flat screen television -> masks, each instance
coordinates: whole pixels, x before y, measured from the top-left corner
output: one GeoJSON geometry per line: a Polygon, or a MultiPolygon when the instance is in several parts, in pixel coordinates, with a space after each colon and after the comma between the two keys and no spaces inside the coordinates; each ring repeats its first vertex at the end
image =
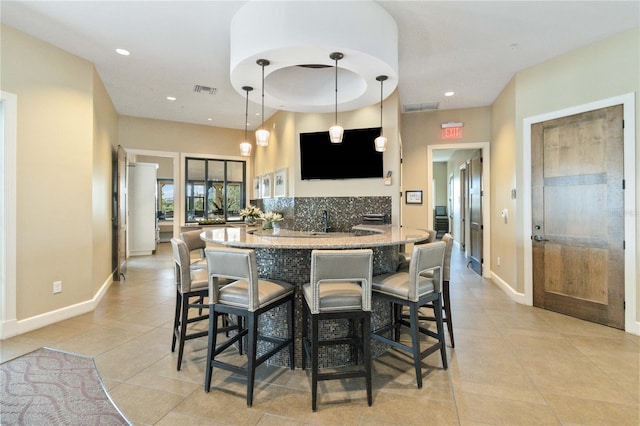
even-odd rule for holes
{"type": "Polygon", "coordinates": [[[383,153],[375,150],[374,141],[376,137],[380,136],[380,126],[375,128],[345,129],[342,143],[336,144],[330,142],[328,131],[308,133],[300,133],[300,148],[301,176],[302,180],[326,179],[383,178],[383,153]]]}

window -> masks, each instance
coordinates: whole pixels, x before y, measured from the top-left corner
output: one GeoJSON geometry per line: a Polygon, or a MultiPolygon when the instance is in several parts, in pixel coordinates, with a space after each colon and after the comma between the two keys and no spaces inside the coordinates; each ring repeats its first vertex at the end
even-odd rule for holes
{"type": "Polygon", "coordinates": [[[157,191],[158,195],[158,204],[157,208],[158,212],[158,219],[172,219],[174,216],[174,188],[172,179],[158,179],[158,187],[157,191]]]}
{"type": "Polygon", "coordinates": [[[242,161],[186,158],[186,222],[214,221],[212,223],[223,223],[229,221],[241,221],[240,211],[245,204],[246,193],[245,189],[246,171],[246,163],[242,161]]]}

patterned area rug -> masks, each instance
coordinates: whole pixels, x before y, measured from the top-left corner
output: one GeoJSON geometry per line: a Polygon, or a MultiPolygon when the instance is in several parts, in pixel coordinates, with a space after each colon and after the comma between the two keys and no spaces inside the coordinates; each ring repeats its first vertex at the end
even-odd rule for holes
{"type": "Polygon", "coordinates": [[[4,363],[0,365],[0,425],[132,425],[115,405],[107,394],[95,365],[93,358],[76,355],[46,348],[42,348],[4,363]]]}

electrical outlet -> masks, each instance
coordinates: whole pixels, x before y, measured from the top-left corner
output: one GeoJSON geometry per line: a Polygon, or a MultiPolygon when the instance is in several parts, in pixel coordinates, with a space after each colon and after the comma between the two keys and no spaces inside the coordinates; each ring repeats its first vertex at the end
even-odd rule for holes
{"type": "Polygon", "coordinates": [[[497,266],[501,266],[501,257],[497,257],[497,266]]]}
{"type": "Polygon", "coordinates": [[[62,281],[56,281],[54,282],[53,283],[53,292],[54,294],[61,293],[62,291],[62,281]]]}

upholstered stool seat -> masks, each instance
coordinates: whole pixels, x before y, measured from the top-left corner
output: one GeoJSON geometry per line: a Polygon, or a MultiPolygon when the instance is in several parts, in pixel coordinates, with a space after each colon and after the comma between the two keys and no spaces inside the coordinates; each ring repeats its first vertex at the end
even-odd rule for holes
{"type": "Polygon", "coordinates": [[[441,354],[443,368],[447,369],[446,349],[444,342],[441,299],[442,277],[442,267],[446,243],[440,242],[414,246],[408,272],[399,272],[375,276],[373,278],[372,291],[378,296],[389,300],[393,306],[393,324],[376,331],[370,336],[374,339],[398,349],[408,352],[412,355],[415,369],[418,388],[422,388],[422,376],[421,361],[427,356],[439,350],[441,354]],[[420,327],[419,320],[419,308],[430,303],[434,305],[437,332],[420,327]],[[411,339],[411,346],[400,343],[400,333],[402,325],[410,327],[411,339]],[[426,334],[437,341],[421,352],[419,333],[426,334]],[[402,314],[402,306],[409,307],[409,321],[405,320],[402,314]],[[428,272],[432,272],[432,277],[423,276],[428,272]],[[387,336],[390,331],[394,332],[392,338],[387,336]]]}
{"type": "MultiPolygon", "coordinates": [[[[337,311],[341,310],[362,309],[362,286],[351,282],[337,282],[335,283],[327,283],[322,286],[319,291],[319,311],[335,310],[337,311]]],[[[311,301],[313,297],[313,287],[310,283],[303,286],[303,293],[306,301],[311,301]]]]}
{"type": "Polygon", "coordinates": [[[362,250],[313,250],[311,256],[310,283],[303,285],[304,308],[303,313],[303,342],[302,365],[305,369],[308,355],[311,361],[312,377],[312,410],[317,411],[317,393],[318,381],[361,377],[366,379],[367,403],[372,404],[370,336],[371,322],[371,298],[372,250],[364,249],[362,250]],[[319,372],[319,346],[350,345],[356,348],[362,362],[360,369],[348,368],[343,371],[319,372]],[[320,339],[319,323],[324,320],[337,320],[344,319],[349,321],[349,335],[345,337],[320,339]]]}
{"type": "MultiPolygon", "coordinates": [[[[395,272],[397,273],[392,273],[376,276],[376,280],[372,285],[372,290],[374,290],[378,293],[384,293],[393,296],[408,299],[411,288],[410,290],[409,272],[395,272]]],[[[418,294],[428,294],[434,292],[434,285],[433,278],[421,277],[418,278],[418,294]]]]}

